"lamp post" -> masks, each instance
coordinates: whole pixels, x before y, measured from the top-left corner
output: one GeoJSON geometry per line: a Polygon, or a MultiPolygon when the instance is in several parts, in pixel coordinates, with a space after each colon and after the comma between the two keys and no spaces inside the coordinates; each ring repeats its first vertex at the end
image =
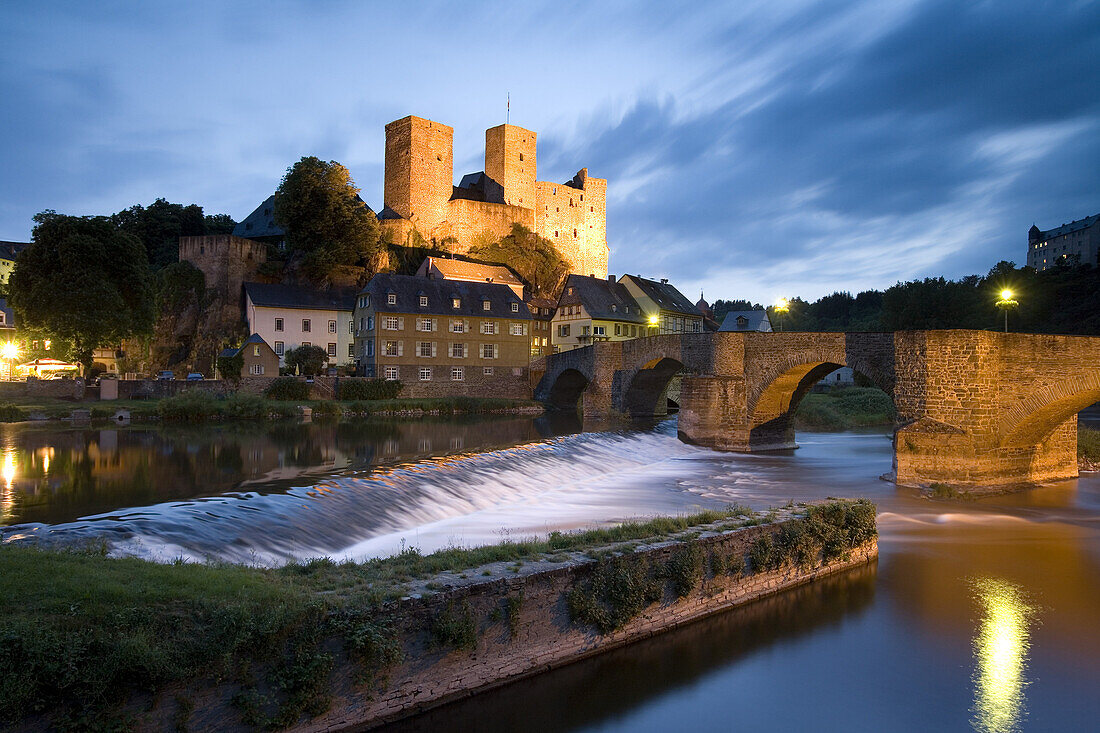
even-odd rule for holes
{"type": "Polygon", "coordinates": [[[785,298],[779,298],[773,307],[773,310],[777,317],[777,323],[779,326],[779,331],[782,331],[782,327],[781,316],[789,311],[789,301],[785,298]]]}
{"type": "Polygon", "coordinates": [[[659,314],[655,314],[648,317],[648,323],[650,327],[657,328],[660,322],[659,314]]]}
{"type": "Polygon", "coordinates": [[[1004,332],[1008,333],[1008,310],[1018,306],[1018,301],[1013,298],[1013,292],[1008,289],[1003,289],[1000,294],[1000,299],[996,301],[995,305],[1004,311],[1004,332]]]}

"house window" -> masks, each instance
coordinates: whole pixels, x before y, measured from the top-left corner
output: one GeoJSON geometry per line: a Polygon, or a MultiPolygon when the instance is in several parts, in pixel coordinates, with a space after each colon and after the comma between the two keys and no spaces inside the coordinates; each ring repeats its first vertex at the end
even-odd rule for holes
{"type": "Polygon", "coordinates": [[[337,322],[334,320],[328,320],[328,332],[335,334],[337,331],[337,322]]]}
{"type": "Polygon", "coordinates": [[[365,356],[370,357],[374,357],[374,344],[373,340],[367,340],[365,347],[365,356]]]}
{"type": "Polygon", "coordinates": [[[428,299],[426,295],[421,295],[419,298],[419,303],[420,307],[428,307],[428,299]]]}
{"type": "Polygon", "coordinates": [[[370,299],[369,294],[363,296],[359,298],[359,308],[365,308],[369,307],[370,299]]]}
{"type": "Polygon", "coordinates": [[[349,328],[348,331],[349,335],[354,335],[354,321],[353,319],[348,321],[349,328]]]}
{"type": "Polygon", "coordinates": [[[523,336],[527,335],[527,331],[526,324],[512,323],[510,329],[510,334],[513,336],[523,336]]]}
{"type": "Polygon", "coordinates": [[[486,376],[492,376],[494,373],[494,367],[484,367],[483,370],[483,375],[486,376]]]}
{"type": "Polygon", "coordinates": [[[621,333],[621,328],[620,324],[616,324],[615,327],[615,335],[620,337],[621,333]]]}
{"type": "Polygon", "coordinates": [[[384,325],[385,329],[390,330],[400,330],[400,322],[398,317],[394,316],[387,316],[384,325]]]}
{"type": "Polygon", "coordinates": [[[260,349],[259,345],[254,345],[253,348],[253,356],[255,357],[259,357],[260,355],[260,349]]]}
{"type": "Polygon", "coordinates": [[[493,335],[497,334],[497,326],[496,322],[492,321],[484,321],[481,325],[481,333],[488,335],[493,335]]]}
{"type": "Polygon", "coordinates": [[[310,341],[303,341],[301,344],[301,346],[310,346],[312,345],[310,341]]]}
{"type": "Polygon", "coordinates": [[[486,359],[494,359],[498,357],[498,344],[481,344],[481,358],[486,359]]]}
{"type": "Polygon", "coordinates": [[[461,302],[459,298],[452,298],[452,307],[456,309],[461,307],[461,302]]]}
{"type": "Polygon", "coordinates": [[[384,356],[400,356],[401,349],[401,345],[399,341],[386,341],[384,348],[384,356]]]}
{"type": "Polygon", "coordinates": [[[465,331],[464,322],[459,320],[452,320],[450,323],[451,328],[450,329],[452,333],[464,333],[465,331]]]}
{"type": "Polygon", "coordinates": [[[600,336],[605,336],[606,334],[604,326],[593,326],[593,335],[600,336]]]}
{"type": "Polygon", "coordinates": [[[455,366],[451,368],[451,377],[452,381],[464,381],[464,368],[462,367],[455,366]]]}
{"type": "Polygon", "coordinates": [[[430,318],[419,319],[419,330],[426,332],[430,332],[435,330],[434,319],[430,318]]]}
{"type": "Polygon", "coordinates": [[[307,333],[311,332],[311,319],[302,319],[302,332],[307,333]]]}
{"type": "Polygon", "coordinates": [[[280,341],[274,341],[274,351],[277,356],[283,356],[284,352],[284,342],[280,341]]]}
{"type": "Polygon", "coordinates": [[[519,312],[519,304],[515,302],[514,301],[511,305],[511,309],[513,313],[519,312]]]}
{"type": "Polygon", "coordinates": [[[337,343],[327,343],[327,354],[331,357],[335,357],[337,354],[337,343]]]}
{"type": "Polygon", "coordinates": [[[586,325],[582,327],[582,335],[586,336],[590,335],[590,326],[586,325]]]}
{"type": "Polygon", "coordinates": [[[629,334],[633,337],[637,337],[637,326],[631,326],[630,329],[631,333],[629,334]]]}
{"type": "Polygon", "coordinates": [[[467,345],[460,343],[452,343],[450,346],[450,354],[452,358],[465,358],[467,353],[467,345]]]}
{"type": "Polygon", "coordinates": [[[612,304],[611,307],[611,311],[614,312],[612,313],[617,312],[617,306],[616,304],[612,304]]]}
{"type": "Polygon", "coordinates": [[[566,337],[570,336],[570,325],[566,324],[558,326],[558,337],[566,337]]]}
{"type": "Polygon", "coordinates": [[[421,367],[418,371],[419,381],[430,381],[432,377],[432,369],[429,367],[421,367]]]}
{"type": "Polygon", "coordinates": [[[490,301],[486,299],[487,300],[483,300],[483,311],[490,311],[491,309],[491,303],[490,301]]]}
{"type": "Polygon", "coordinates": [[[395,366],[387,366],[384,370],[384,378],[387,380],[393,381],[399,379],[399,368],[395,366]]]}
{"type": "Polygon", "coordinates": [[[274,325],[274,329],[276,332],[280,332],[284,331],[284,318],[275,318],[274,325]]]}
{"type": "Polygon", "coordinates": [[[524,161],[524,158],[523,153],[519,153],[519,161],[524,161]]]}
{"type": "Polygon", "coordinates": [[[348,358],[354,358],[354,343],[350,343],[348,346],[348,358]]]}
{"type": "Polygon", "coordinates": [[[418,342],[417,349],[418,356],[423,357],[430,357],[434,356],[434,344],[431,342],[418,342]]]}
{"type": "Polygon", "coordinates": [[[260,364],[254,364],[249,366],[249,374],[258,376],[264,374],[264,365],[260,364]]]}
{"type": "Polygon", "coordinates": [[[387,303],[390,305],[396,305],[396,294],[390,292],[387,296],[387,303]]]}

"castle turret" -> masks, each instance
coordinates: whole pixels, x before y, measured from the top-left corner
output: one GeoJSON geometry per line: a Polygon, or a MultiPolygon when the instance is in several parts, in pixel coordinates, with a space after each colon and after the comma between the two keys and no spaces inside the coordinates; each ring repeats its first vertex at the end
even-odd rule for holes
{"type": "Polygon", "coordinates": [[[1029,243],[1033,243],[1039,241],[1041,238],[1041,230],[1039,230],[1037,226],[1033,224],[1028,233],[1028,239],[1029,243]]]}
{"type": "Polygon", "coordinates": [[[424,236],[429,236],[433,229],[446,219],[453,186],[453,129],[447,125],[414,116],[409,116],[389,123],[385,128],[386,140],[384,194],[384,204],[401,217],[410,220],[424,236]]]}
{"type": "Polygon", "coordinates": [[[507,124],[487,129],[485,135],[485,174],[502,187],[505,203],[530,209],[535,207],[535,186],[537,162],[537,136],[535,132],[516,126],[507,124]]]}

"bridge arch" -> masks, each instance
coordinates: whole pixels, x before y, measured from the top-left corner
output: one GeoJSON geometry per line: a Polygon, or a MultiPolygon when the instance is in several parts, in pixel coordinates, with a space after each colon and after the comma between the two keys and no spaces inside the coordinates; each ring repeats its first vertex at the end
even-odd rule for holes
{"type": "Polygon", "coordinates": [[[652,359],[633,372],[626,380],[622,394],[621,403],[622,412],[634,418],[661,416],[667,414],[667,395],[669,387],[675,375],[684,370],[685,366],[679,359],[669,356],[660,356],[652,359]]]}
{"type": "Polygon", "coordinates": [[[1100,369],[1080,378],[1068,379],[1035,391],[1006,413],[998,426],[1001,448],[1019,448],[1033,446],[1043,442],[1068,420],[1090,405],[1100,401],[1100,369]]]}
{"type": "Polygon", "coordinates": [[[588,376],[578,369],[570,367],[562,370],[553,376],[547,383],[544,396],[544,401],[559,409],[576,409],[583,394],[590,384],[591,380],[588,376]]]}
{"type": "Polygon", "coordinates": [[[807,352],[791,354],[777,361],[773,367],[750,386],[747,403],[749,422],[748,449],[754,451],[790,449],[795,447],[794,415],[800,403],[818,382],[837,369],[847,367],[867,378],[893,400],[894,381],[864,360],[830,350],[822,353],[807,352]]]}

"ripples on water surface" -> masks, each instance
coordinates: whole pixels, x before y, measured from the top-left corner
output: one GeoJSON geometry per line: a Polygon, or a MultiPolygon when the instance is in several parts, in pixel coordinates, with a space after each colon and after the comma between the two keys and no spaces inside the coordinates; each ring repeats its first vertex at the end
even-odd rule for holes
{"type": "Polygon", "coordinates": [[[880,561],[870,566],[404,722],[399,730],[559,731],[852,730],[951,731],[1095,730],[1100,708],[1094,685],[1100,677],[1100,478],[1093,475],[1019,494],[967,502],[930,502],[877,478],[891,468],[891,446],[884,432],[799,435],[800,450],[778,455],[727,455],[679,443],[671,421],[652,430],[570,434],[576,427],[518,418],[511,420],[357,426],[284,426],[256,433],[159,433],[147,430],[38,432],[14,425],[5,427],[1,531],[6,542],[33,535],[82,536],[106,534],[124,551],[164,560],[178,556],[276,562],[319,554],[357,558],[390,553],[405,543],[427,550],[450,544],[473,544],[637,517],[741,502],[759,508],[832,496],[867,496],[879,504],[880,561]]]}

